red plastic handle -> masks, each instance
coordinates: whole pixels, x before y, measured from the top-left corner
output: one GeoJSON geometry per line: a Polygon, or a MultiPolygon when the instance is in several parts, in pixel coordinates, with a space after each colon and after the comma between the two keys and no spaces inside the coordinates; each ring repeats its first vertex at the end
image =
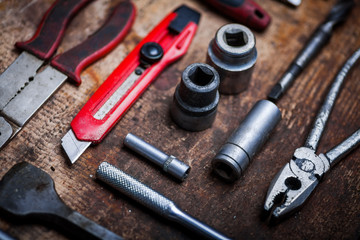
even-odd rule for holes
{"type": "Polygon", "coordinates": [[[114,48],[117,44],[121,42],[122,40],[130,30],[135,18],[135,14],[136,10],[134,5],[129,1],[125,1],[118,4],[108,19],[98,31],[81,44],[62,54],[57,56],[51,61],[51,65],[65,74],[78,85],[81,83],[80,73],[85,67],[105,55],[114,48]]]}
{"type": "Polygon", "coordinates": [[[204,0],[209,4],[225,15],[233,19],[239,23],[248,26],[248,27],[258,31],[262,31],[266,29],[266,27],[270,24],[271,20],[270,15],[257,4],[251,0],[204,0]]]}
{"type": "Polygon", "coordinates": [[[19,48],[28,52],[34,55],[43,60],[48,60],[54,53],[60,43],[66,27],[72,18],[87,4],[94,0],[57,0],[47,11],[38,27],[36,32],[33,37],[29,40],[24,42],[18,42],[14,45],[19,48]]]}
{"type": "MultiPolygon", "coordinates": [[[[176,12],[169,15],[150,33],[137,46],[123,61],[114,71],[87,102],[74,119],[71,124],[72,129],[79,140],[88,141],[95,143],[100,142],[116,123],[146,89],[149,85],[162,70],[171,63],[175,61],[185,54],[195,34],[197,27],[197,22],[189,21],[179,34],[174,29],[170,30],[169,26],[177,16],[176,12]],[[152,65],[143,72],[141,76],[107,114],[102,120],[94,118],[94,115],[128,77],[140,64],[140,57],[139,55],[141,47],[148,42],[156,42],[161,45],[164,51],[164,55],[160,61],[152,65]]],[[[180,28],[183,22],[176,22],[175,29],[180,28]]]]}

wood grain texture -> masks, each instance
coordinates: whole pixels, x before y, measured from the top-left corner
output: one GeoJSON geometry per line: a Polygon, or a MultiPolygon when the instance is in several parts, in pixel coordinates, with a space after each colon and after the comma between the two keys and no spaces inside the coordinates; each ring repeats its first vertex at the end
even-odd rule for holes
{"type": "MultiPolygon", "coordinates": [[[[298,9],[291,9],[275,1],[257,0],[260,5],[270,13],[272,20],[270,27],[263,33],[255,33],[258,53],[258,59],[248,91],[235,96],[221,96],[216,119],[212,128],[198,133],[193,133],[182,130],[173,123],[169,115],[169,110],[174,90],[180,79],[181,72],[191,63],[205,61],[207,46],[217,29],[230,21],[198,1],[139,0],[134,2],[138,10],[136,20],[131,32],[120,45],[104,58],[87,68],[81,75],[83,83],[79,87],[66,83],[38,112],[23,129],[0,153],[0,178],[17,162],[27,161],[49,173],[54,180],[57,192],[68,206],[127,239],[185,239],[196,238],[186,230],[159,217],[143,207],[95,180],[95,170],[102,161],[108,161],[174,201],[182,209],[209,225],[235,239],[360,239],[360,149],[356,150],[332,169],[300,212],[275,227],[268,227],[259,217],[270,182],[281,167],[289,161],[295,149],[303,145],[317,111],[335,74],[343,63],[360,45],[360,0],[345,24],[336,30],[330,42],[304,72],[278,104],[282,112],[282,120],[262,150],[254,159],[241,179],[233,184],[227,184],[211,174],[210,162],[224,142],[257,100],[264,98],[319,23],[324,19],[335,0],[304,1],[298,9]],[[138,42],[169,12],[182,3],[189,5],[202,13],[199,29],[187,54],[163,73],[157,79],[108,135],[101,144],[89,148],[73,166],[69,166],[65,153],[61,149],[60,140],[70,128],[70,122],[91,95],[138,42]],[[122,141],[128,132],[132,132],[168,153],[176,156],[192,167],[189,177],[180,185],[162,173],[157,167],[124,148],[122,141]]],[[[14,47],[15,42],[28,39],[34,32],[42,15],[53,1],[49,0],[15,1],[0,1],[0,72],[4,71],[19,54],[14,47]]],[[[360,69],[358,65],[347,78],[319,147],[319,153],[328,150],[360,127],[360,69]]],[[[98,0],[91,4],[75,18],[68,29],[58,52],[62,52],[81,42],[102,24],[112,3],[108,0],[98,0]]],[[[20,239],[65,239],[63,235],[51,228],[32,223],[20,224],[0,215],[0,228],[20,239]]]]}

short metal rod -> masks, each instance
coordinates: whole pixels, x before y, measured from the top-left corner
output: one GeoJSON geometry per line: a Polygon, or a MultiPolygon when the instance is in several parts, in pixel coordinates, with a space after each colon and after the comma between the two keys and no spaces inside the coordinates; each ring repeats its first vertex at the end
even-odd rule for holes
{"type": "Polygon", "coordinates": [[[131,149],[142,156],[148,159],[152,162],[161,167],[166,172],[177,179],[183,181],[188,175],[190,171],[190,167],[178,159],[174,156],[170,155],[170,156],[166,154],[137,136],[131,133],[128,133],[124,140],[124,145],[131,149]]]}
{"type": "Polygon", "coordinates": [[[346,62],[341,69],[334,79],[330,89],[321,108],[318,113],[313,126],[309,135],[306,141],[305,146],[314,150],[316,150],[329,116],[335,104],[336,99],[341,89],[341,87],[348,73],[358,60],[360,57],[360,47],[346,62]]]}
{"type": "Polygon", "coordinates": [[[131,133],[128,133],[124,139],[124,145],[142,156],[150,160],[155,164],[161,167],[162,167],[164,163],[169,157],[168,155],[151,145],[139,137],[131,133]]]}
{"type": "Polygon", "coordinates": [[[111,186],[122,193],[138,202],[164,217],[170,220],[172,220],[192,230],[207,239],[215,239],[224,240],[229,238],[220,233],[190,216],[178,208],[173,202],[127,174],[114,166],[106,162],[102,162],[99,166],[96,173],[97,178],[111,186]]]}

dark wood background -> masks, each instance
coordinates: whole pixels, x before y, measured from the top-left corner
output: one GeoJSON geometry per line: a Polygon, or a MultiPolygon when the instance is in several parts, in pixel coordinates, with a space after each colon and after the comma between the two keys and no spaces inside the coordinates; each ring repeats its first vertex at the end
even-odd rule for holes
{"type": "MultiPolygon", "coordinates": [[[[227,184],[211,174],[210,162],[218,150],[257,100],[264,98],[316,27],[325,17],[336,0],[304,1],[298,9],[291,9],[276,1],[256,0],[272,17],[272,23],[264,33],[255,33],[258,58],[252,80],[247,91],[235,96],[221,96],[216,120],[212,128],[196,133],[184,131],[174,124],[168,113],[175,87],[179,83],[181,72],[191,63],[205,61],[207,46],[217,29],[231,20],[217,14],[199,1],[136,0],[137,17],[131,32],[120,45],[104,58],[87,68],[81,75],[83,82],[80,87],[67,83],[52,97],[13,140],[0,153],[0,178],[17,162],[27,161],[49,173],[55,182],[56,190],[65,203],[85,216],[127,239],[190,239],[193,235],[175,224],[171,224],[138,204],[95,180],[95,170],[102,161],[108,161],[174,201],[178,206],[198,219],[231,237],[240,239],[360,239],[360,149],[354,151],[330,171],[301,211],[275,227],[269,227],[259,218],[270,181],[282,166],[289,161],[295,149],[303,145],[317,111],[332,79],[344,62],[360,45],[360,6],[356,6],[344,25],[336,30],[330,42],[300,77],[278,104],[282,112],[282,120],[263,149],[254,159],[241,179],[233,184],[227,184]],[[188,52],[183,58],[163,72],[108,135],[101,144],[89,148],[73,166],[69,166],[66,156],[61,147],[60,140],[69,129],[71,121],[88,99],[112,71],[146,34],[168,13],[183,2],[201,12],[202,16],[198,31],[188,52]],[[122,140],[129,131],[136,134],[168,153],[173,154],[193,168],[187,180],[180,184],[167,177],[155,166],[124,148],[122,140]]],[[[34,32],[43,14],[54,0],[41,0],[23,1],[9,0],[0,2],[0,73],[20,54],[14,47],[14,42],[28,39],[34,32]]],[[[348,76],[319,147],[319,152],[325,152],[360,127],[360,70],[358,64],[356,69],[348,76]]],[[[105,0],[98,0],[91,4],[75,18],[68,29],[58,52],[62,52],[79,43],[98,28],[104,22],[112,2],[105,0]]],[[[0,215],[0,228],[20,239],[64,239],[64,235],[48,227],[36,224],[17,224],[0,215]]]]}

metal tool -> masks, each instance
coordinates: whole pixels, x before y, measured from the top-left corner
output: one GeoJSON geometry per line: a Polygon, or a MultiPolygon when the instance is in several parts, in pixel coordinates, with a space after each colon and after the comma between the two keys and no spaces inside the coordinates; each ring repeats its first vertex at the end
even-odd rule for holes
{"type": "Polygon", "coordinates": [[[122,239],[122,238],[92,221],[65,205],[56,192],[52,178],[47,173],[36,167],[26,162],[22,162],[13,166],[4,176],[0,182],[0,209],[6,213],[11,217],[24,220],[35,219],[41,220],[45,224],[52,224],[57,226],[67,234],[73,238],[82,239],[122,239]]]}
{"type": "Polygon", "coordinates": [[[207,239],[230,239],[206,225],[195,219],[177,207],[173,202],[127,174],[114,166],[106,162],[102,162],[99,166],[96,173],[97,178],[129,197],[169,220],[176,222],[186,227],[207,239]]]}
{"type": "Polygon", "coordinates": [[[285,72],[281,77],[279,81],[271,90],[268,96],[270,100],[275,102],[281,98],[281,97],[310,62],[320,51],[328,42],[331,37],[334,28],[346,19],[354,5],[354,0],[339,0],[337,4],[333,7],[325,20],[315,31],[311,36],[309,40],[285,72]]]}
{"type": "Polygon", "coordinates": [[[45,60],[49,60],[59,44],[67,23],[72,16],[89,1],[71,0],[73,1],[66,0],[62,1],[56,1],[46,14],[33,38],[26,42],[16,44],[17,47],[25,50],[5,72],[0,77],[0,148],[2,147],[16,135],[27,122],[56,90],[64,83],[66,79],[70,79],[79,84],[81,83],[80,74],[82,70],[91,63],[108,53],[112,49],[122,40],[130,29],[134,19],[135,13],[135,9],[133,5],[130,1],[124,1],[118,4],[103,26],[93,35],[81,44],[66,52],[60,55],[56,56],[46,68],[40,72],[37,72],[43,64],[45,60]]]}
{"type": "Polygon", "coordinates": [[[278,0],[278,1],[286,4],[292,7],[298,7],[301,3],[303,1],[299,0],[278,0]]]}
{"type": "Polygon", "coordinates": [[[257,51],[255,45],[255,38],[252,32],[246,27],[239,24],[228,24],[221,27],[217,32],[213,40],[209,44],[207,55],[207,63],[215,68],[218,72],[220,76],[220,86],[219,91],[223,94],[236,94],[245,91],[248,87],[257,58],[257,51]]]}
{"type": "Polygon", "coordinates": [[[200,63],[195,63],[190,65],[183,71],[181,81],[175,91],[171,108],[171,115],[174,122],[183,129],[191,131],[200,131],[211,127],[215,119],[219,100],[219,94],[218,89],[220,81],[217,71],[212,67],[206,64],[200,63]]]}
{"type": "Polygon", "coordinates": [[[360,49],[358,49],[346,62],[335,78],[322,106],[316,118],[313,126],[304,146],[296,149],[292,158],[279,172],[272,181],[269,188],[264,206],[266,213],[272,222],[284,217],[298,210],[314,190],[325,173],[332,167],[360,144],[360,128],[348,138],[338,145],[326,153],[317,154],[315,153],[327,121],[342,85],[347,74],[360,57],[360,49]]]}
{"type": "Polygon", "coordinates": [[[221,13],[231,18],[238,23],[243,24],[253,29],[258,31],[262,31],[266,29],[271,22],[271,18],[269,14],[256,3],[251,0],[202,0],[215,8],[216,11],[221,13]]]}
{"type": "Polygon", "coordinates": [[[254,156],[261,148],[268,138],[272,131],[281,119],[281,113],[277,106],[268,100],[259,100],[254,106],[245,118],[219,151],[212,162],[213,171],[222,178],[228,181],[234,181],[240,178],[240,177],[246,169],[254,156]]]}
{"type": "Polygon", "coordinates": [[[124,145],[159,166],[166,172],[180,181],[184,181],[187,177],[190,171],[190,167],[172,155],[168,155],[151,145],[132,133],[128,133],[124,140],[124,145]]]}
{"type": "Polygon", "coordinates": [[[88,101],[73,120],[71,124],[71,129],[62,139],[62,146],[70,160],[73,164],[85,150],[93,143],[99,143],[111,129],[120,119],[162,70],[171,63],[177,60],[185,54],[195,34],[200,16],[199,13],[183,5],[170,14],[148,34],[112,73],[88,101]]]}

